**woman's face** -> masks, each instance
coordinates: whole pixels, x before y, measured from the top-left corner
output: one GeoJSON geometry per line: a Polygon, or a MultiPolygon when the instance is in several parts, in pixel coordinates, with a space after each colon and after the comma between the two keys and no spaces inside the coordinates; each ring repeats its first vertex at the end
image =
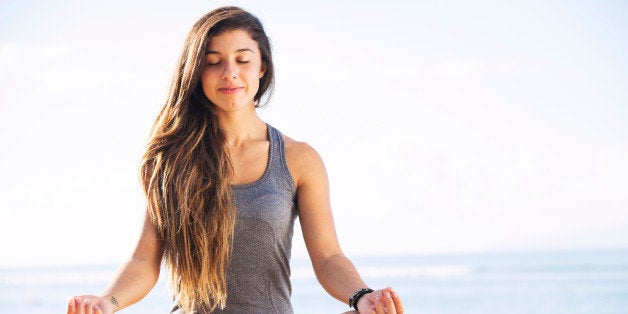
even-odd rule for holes
{"type": "Polygon", "coordinates": [[[254,105],[254,97],[258,90],[260,79],[264,74],[265,69],[262,64],[260,52],[256,41],[252,39],[245,30],[231,30],[211,38],[206,51],[204,68],[201,77],[202,88],[206,96],[219,110],[228,111],[234,111],[254,105]]]}

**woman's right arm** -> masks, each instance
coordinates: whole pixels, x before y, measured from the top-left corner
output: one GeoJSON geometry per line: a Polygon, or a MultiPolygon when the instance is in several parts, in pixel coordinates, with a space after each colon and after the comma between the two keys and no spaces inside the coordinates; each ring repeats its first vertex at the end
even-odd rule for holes
{"type": "Polygon", "coordinates": [[[163,247],[157,236],[156,227],[151,220],[147,212],[144,222],[140,238],[132,255],[128,261],[121,265],[110,284],[105,290],[101,296],[87,295],[76,296],[71,299],[68,305],[67,314],[89,314],[112,313],[129,306],[139,301],[148,294],[158,280],[163,252],[163,247]]]}

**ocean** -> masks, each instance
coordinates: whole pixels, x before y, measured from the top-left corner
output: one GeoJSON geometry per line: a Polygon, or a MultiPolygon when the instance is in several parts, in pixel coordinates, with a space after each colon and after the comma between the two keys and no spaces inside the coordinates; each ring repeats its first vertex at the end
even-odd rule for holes
{"type": "MultiPolygon", "coordinates": [[[[596,313],[628,313],[628,250],[589,250],[581,251],[504,252],[468,254],[417,255],[373,257],[351,257],[367,283],[373,287],[393,286],[402,297],[407,313],[596,313]]],[[[0,313],[64,313],[66,301],[73,294],[91,293],[96,294],[101,292],[115,271],[116,265],[96,266],[48,267],[10,267],[0,268],[0,313]]],[[[348,310],[347,306],[327,295],[314,277],[309,260],[294,258],[292,262],[293,304],[296,313],[341,313],[348,310]]],[[[167,313],[171,307],[171,298],[164,280],[160,279],[153,291],[142,301],[119,313],[167,313]]]]}

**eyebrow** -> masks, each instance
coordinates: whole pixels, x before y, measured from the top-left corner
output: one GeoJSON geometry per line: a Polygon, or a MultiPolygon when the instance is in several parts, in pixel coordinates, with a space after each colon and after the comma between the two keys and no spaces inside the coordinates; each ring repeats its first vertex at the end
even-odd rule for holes
{"type": "MultiPolygon", "coordinates": [[[[255,52],[251,49],[247,48],[241,48],[237,50],[236,49],[236,53],[244,52],[247,51],[253,53],[255,52]]],[[[208,54],[220,54],[220,52],[216,51],[209,50],[205,52],[206,56],[208,54]]]]}

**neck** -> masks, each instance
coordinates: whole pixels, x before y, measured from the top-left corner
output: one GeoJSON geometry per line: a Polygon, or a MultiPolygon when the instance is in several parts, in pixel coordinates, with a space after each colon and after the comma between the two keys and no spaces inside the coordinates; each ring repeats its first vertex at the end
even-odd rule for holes
{"type": "Polygon", "coordinates": [[[227,144],[231,147],[238,146],[248,140],[255,139],[266,138],[266,124],[260,119],[254,107],[250,110],[243,110],[235,112],[218,112],[218,121],[221,129],[224,133],[227,144]]]}

